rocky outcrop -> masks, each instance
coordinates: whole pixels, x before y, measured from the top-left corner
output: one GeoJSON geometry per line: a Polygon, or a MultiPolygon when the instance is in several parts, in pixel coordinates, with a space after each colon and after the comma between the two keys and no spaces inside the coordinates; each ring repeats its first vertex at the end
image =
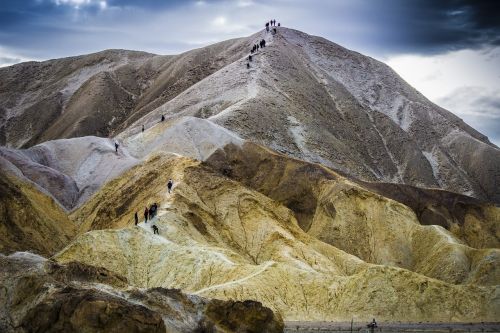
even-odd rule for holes
{"type": "Polygon", "coordinates": [[[178,291],[159,288],[148,290],[131,288],[123,289],[128,284],[125,279],[105,269],[74,262],[62,265],[29,253],[16,253],[9,256],[0,255],[0,286],[3,290],[0,300],[0,330],[7,333],[14,332],[71,332],[75,331],[96,332],[258,332],[283,332],[283,321],[258,302],[249,301],[245,302],[210,300],[195,296],[189,296],[178,291]]]}

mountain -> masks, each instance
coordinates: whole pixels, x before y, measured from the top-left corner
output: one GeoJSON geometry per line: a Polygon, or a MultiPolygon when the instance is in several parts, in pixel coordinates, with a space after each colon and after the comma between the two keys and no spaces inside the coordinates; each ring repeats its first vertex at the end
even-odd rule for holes
{"type": "Polygon", "coordinates": [[[176,56],[159,56],[142,52],[119,50],[108,50],[89,55],[39,62],[29,62],[0,69],[0,126],[1,130],[0,144],[15,148],[26,147],[49,140],[84,136],[88,135],[107,136],[123,128],[129,123],[169,100],[190,86],[243,55],[247,48],[241,40],[232,40],[189,52],[176,56]]]}
{"type": "Polygon", "coordinates": [[[38,330],[123,330],[123,325],[142,331],[186,332],[196,330],[266,332],[283,331],[283,321],[365,321],[374,317],[381,321],[482,322],[496,321],[500,312],[500,213],[499,200],[500,150],[458,118],[428,101],[384,64],[323,39],[280,26],[275,34],[262,32],[173,56],[159,56],[140,52],[109,50],[91,55],[16,65],[0,70],[3,145],[0,149],[0,234],[0,286],[10,294],[0,300],[0,328],[6,332],[38,330]],[[249,47],[264,37],[267,46],[256,53],[247,69],[249,47]],[[158,214],[146,222],[142,212],[157,202],[158,214]],[[101,307],[108,309],[95,327],[92,319],[101,307]],[[175,183],[171,192],[166,185],[170,178],[175,183]],[[44,312],[47,322],[33,314],[44,312]],[[127,316],[126,324],[116,319],[127,316]]]}
{"type": "Polygon", "coordinates": [[[407,184],[422,187],[440,188],[494,202],[500,202],[499,181],[500,150],[484,136],[447,111],[432,103],[404,81],[387,65],[323,39],[282,27],[275,36],[261,32],[246,38],[231,40],[175,56],[157,56],[140,52],[109,50],[90,55],[36,63],[25,63],[0,69],[0,99],[2,143],[13,148],[28,147],[47,140],[88,135],[107,136],[122,132],[118,138],[124,138],[140,131],[143,125],[150,128],[164,115],[169,119],[190,116],[205,118],[234,132],[242,137],[295,157],[322,164],[364,180],[407,184]],[[245,56],[252,45],[263,37],[268,40],[268,46],[255,54],[250,69],[246,68],[245,56]]]}

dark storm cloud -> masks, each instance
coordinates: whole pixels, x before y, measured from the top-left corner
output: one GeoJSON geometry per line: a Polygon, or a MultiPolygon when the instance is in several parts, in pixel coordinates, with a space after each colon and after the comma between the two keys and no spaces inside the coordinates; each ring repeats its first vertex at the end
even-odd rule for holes
{"type": "MultiPolygon", "coordinates": [[[[425,51],[438,52],[500,44],[500,21],[497,16],[500,11],[500,1],[447,0],[434,1],[429,0],[415,2],[402,9],[403,17],[408,17],[407,44],[414,51],[420,52],[425,51]]],[[[404,33],[405,29],[401,29],[404,33]]]]}
{"type": "Polygon", "coordinates": [[[355,44],[357,48],[384,55],[398,53],[434,54],[463,49],[500,45],[500,21],[497,17],[500,12],[500,1],[442,0],[383,0],[381,1],[367,1],[355,2],[349,17],[368,28],[363,31],[363,36],[355,36],[349,31],[344,32],[356,38],[355,44]]]}
{"type": "MultiPolygon", "coordinates": [[[[318,34],[345,45],[376,56],[385,56],[398,53],[441,53],[453,50],[482,47],[490,45],[500,45],[500,21],[496,17],[500,11],[500,1],[442,0],[381,0],[377,1],[367,0],[342,1],[312,0],[308,1],[288,0],[276,0],[272,2],[259,0],[245,1],[252,6],[245,12],[248,17],[248,21],[242,23],[254,28],[254,18],[264,19],[264,15],[278,15],[283,19],[289,19],[289,25],[314,34],[318,34]]],[[[135,11],[134,24],[140,29],[156,16],[162,13],[175,10],[180,7],[192,6],[196,1],[135,0],[109,0],[105,1],[91,0],[2,0],[0,4],[0,46],[27,51],[29,39],[57,39],[60,33],[66,34],[82,32],[88,34],[85,24],[99,24],[102,28],[105,24],[110,32],[114,27],[123,23],[124,16],[104,14],[101,5],[105,4],[108,12],[115,10],[135,11]],[[78,8],[77,15],[74,8],[78,8]]],[[[223,7],[235,7],[244,2],[240,0],[228,1],[205,1],[207,18],[218,14],[211,5],[223,3],[223,7]]],[[[112,34],[96,32],[94,36],[97,44],[102,44],[106,41],[117,41],[112,34]]],[[[45,57],[40,49],[26,54],[33,57],[45,57]]],[[[185,21],[191,24],[191,18],[186,16],[185,21]]],[[[226,37],[221,33],[221,40],[226,37]]]]}

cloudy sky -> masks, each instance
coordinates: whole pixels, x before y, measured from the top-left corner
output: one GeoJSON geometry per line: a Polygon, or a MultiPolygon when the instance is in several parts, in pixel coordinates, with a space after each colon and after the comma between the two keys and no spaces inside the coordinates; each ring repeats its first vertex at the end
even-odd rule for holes
{"type": "Polygon", "coordinates": [[[323,37],[387,63],[406,80],[434,102],[455,113],[469,124],[488,136],[490,140],[500,146],[500,19],[500,1],[462,0],[267,0],[200,1],[117,0],[0,0],[0,67],[28,60],[43,60],[116,48],[140,50],[161,54],[173,54],[230,38],[250,35],[263,27],[263,21],[275,18],[285,26],[323,37]]]}

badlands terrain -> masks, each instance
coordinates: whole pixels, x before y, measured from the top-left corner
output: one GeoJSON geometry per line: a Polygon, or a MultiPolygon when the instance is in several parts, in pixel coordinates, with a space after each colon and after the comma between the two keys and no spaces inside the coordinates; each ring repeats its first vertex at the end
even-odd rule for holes
{"type": "Polygon", "coordinates": [[[0,69],[0,277],[0,331],[15,332],[47,331],[170,332],[283,332],[283,321],[367,322],[376,317],[379,322],[497,322],[500,314],[500,149],[453,114],[431,103],[386,65],[324,39],[279,26],[276,34],[262,32],[173,56],[162,56],[133,51],[109,50],[90,55],[20,64],[0,69]],[[256,53],[247,69],[248,50],[264,37],[268,45],[256,53]],[[156,202],[160,208],[153,220],[144,222],[143,210],[156,202]],[[166,185],[170,178],[175,182],[171,194],[166,185]],[[157,226],[160,234],[154,234],[151,225],[157,226]],[[133,223],[137,211],[140,224],[133,223]]]}

